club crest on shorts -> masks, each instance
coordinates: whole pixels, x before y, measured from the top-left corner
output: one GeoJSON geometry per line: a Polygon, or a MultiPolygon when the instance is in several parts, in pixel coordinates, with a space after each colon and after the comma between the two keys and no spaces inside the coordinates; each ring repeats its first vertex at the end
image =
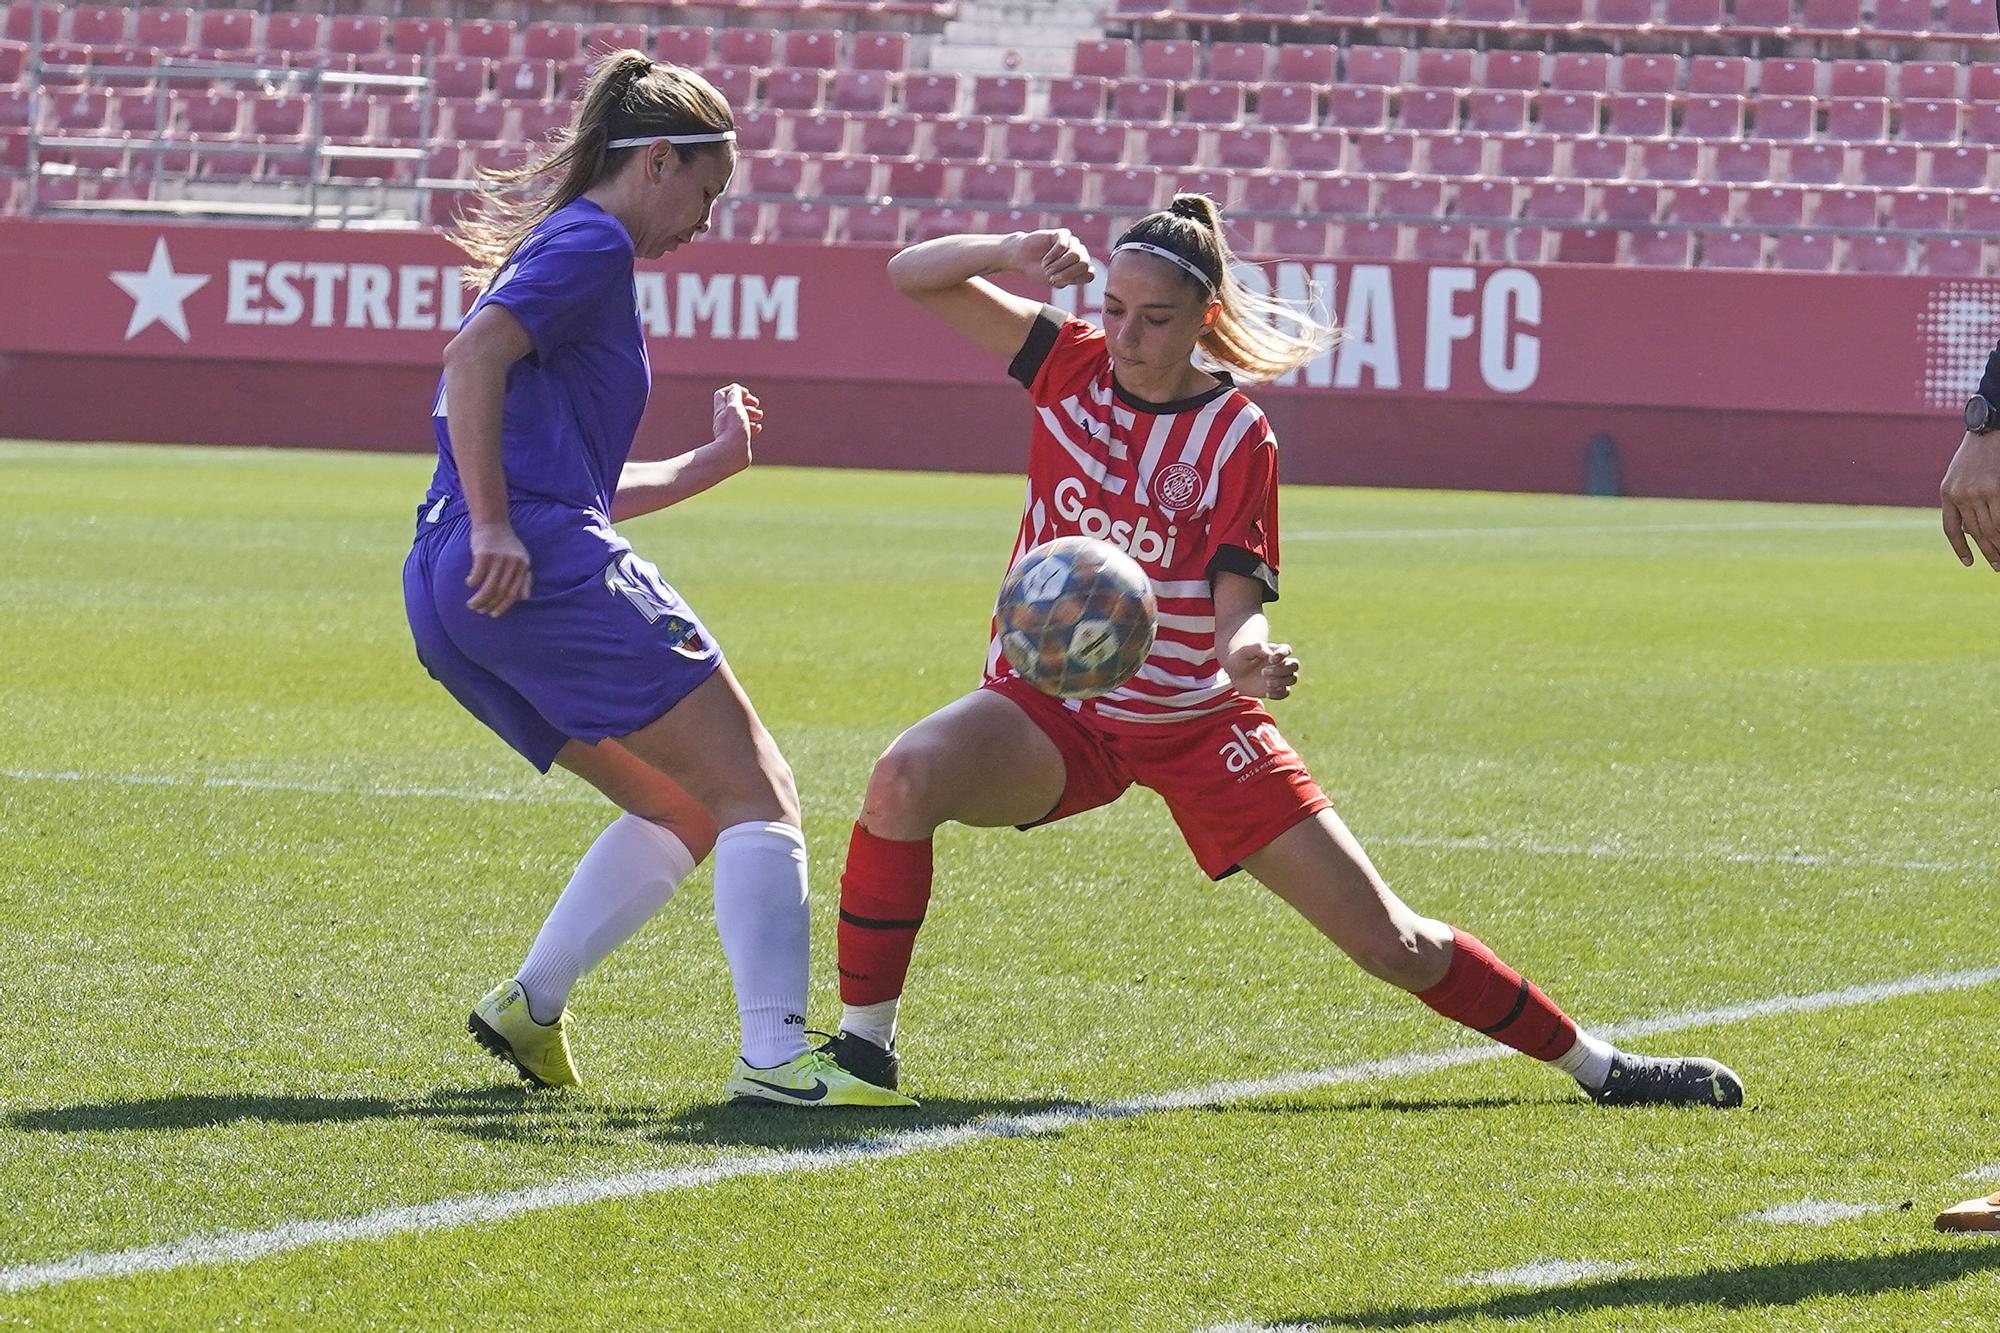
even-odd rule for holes
{"type": "Polygon", "coordinates": [[[1176,462],[1160,470],[1154,477],[1151,488],[1154,500],[1163,509],[1177,513],[1193,508],[1201,490],[1201,475],[1195,467],[1183,462],[1176,462]]]}

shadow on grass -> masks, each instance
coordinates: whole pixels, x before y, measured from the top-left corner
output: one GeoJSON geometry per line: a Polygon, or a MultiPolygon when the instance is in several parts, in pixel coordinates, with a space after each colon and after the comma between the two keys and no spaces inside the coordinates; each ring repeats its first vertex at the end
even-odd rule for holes
{"type": "Polygon", "coordinates": [[[1294,1315],[1277,1322],[1318,1328],[1401,1329],[1441,1325],[1469,1319],[1516,1320],[1643,1307],[1749,1309],[1784,1307],[1824,1298],[1861,1297],[1937,1287],[2000,1266],[2000,1247],[1989,1244],[1947,1248],[1912,1247],[1886,1254],[1762,1264],[1677,1275],[1623,1277],[1441,1305],[1369,1311],[1347,1315],[1294,1315]]]}
{"type": "Polygon", "coordinates": [[[1400,1098],[1396,1097],[1370,1097],[1344,1101],[1307,1103],[1283,1098],[1218,1106],[1213,1109],[1235,1113],[1271,1114],[1383,1112],[1416,1114],[1459,1111],[1512,1110],[1532,1106],[1590,1105],[1573,1097],[1558,1094],[1553,1096],[1400,1098]]]}

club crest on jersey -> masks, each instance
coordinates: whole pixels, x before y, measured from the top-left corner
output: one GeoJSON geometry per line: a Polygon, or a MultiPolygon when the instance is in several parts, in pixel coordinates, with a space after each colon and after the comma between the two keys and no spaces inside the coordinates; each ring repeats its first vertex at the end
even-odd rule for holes
{"type": "Polygon", "coordinates": [[[1084,480],[1071,476],[1057,485],[1053,497],[1057,514],[1076,524],[1082,536],[1105,541],[1123,550],[1142,565],[1170,566],[1174,560],[1177,529],[1170,523],[1164,533],[1154,529],[1144,513],[1136,521],[1114,520],[1104,509],[1084,504],[1088,493],[1084,480]]]}
{"type": "Polygon", "coordinates": [[[1232,739],[1224,743],[1218,751],[1228,772],[1239,775],[1270,761],[1274,757],[1287,751],[1288,747],[1272,722],[1265,722],[1246,732],[1240,724],[1231,725],[1232,739]]]}
{"type": "Polygon", "coordinates": [[[1151,488],[1153,499],[1163,509],[1177,514],[1195,506],[1201,488],[1201,475],[1196,468],[1186,462],[1176,462],[1160,470],[1154,477],[1151,488]]]}

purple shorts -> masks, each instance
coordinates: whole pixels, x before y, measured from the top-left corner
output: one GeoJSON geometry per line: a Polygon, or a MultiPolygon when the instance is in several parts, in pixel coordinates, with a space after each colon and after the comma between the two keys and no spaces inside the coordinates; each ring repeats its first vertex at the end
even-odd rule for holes
{"type": "Polygon", "coordinates": [[[496,619],[467,610],[470,519],[456,502],[422,519],[403,574],[406,609],[420,662],[460,703],[543,772],[570,739],[592,742],[633,733],[665,714],[723,665],[721,650],[684,600],[599,517],[564,506],[515,503],[513,524],[532,560],[533,594],[496,619]]]}

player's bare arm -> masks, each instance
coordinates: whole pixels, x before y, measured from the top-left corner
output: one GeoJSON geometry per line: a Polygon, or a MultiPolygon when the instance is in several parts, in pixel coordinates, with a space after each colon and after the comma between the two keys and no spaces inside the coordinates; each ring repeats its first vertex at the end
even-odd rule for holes
{"type": "Polygon", "coordinates": [[[447,345],[444,355],[444,376],[449,428],[471,523],[472,564],[466,582],[474,591],[467,604],[472,609],[497,618],[532,591],[529,555],[511,526],[501,447],[501,425],[509,367],[533,351],[532,340],[518,319],[502,307],[490,305],[479,310],[447,345]]]}
{"type": "Polygon", "coordinates": [[[613,500],[612,518],[615,522],[664,509],[704,492],[751,465],[753,452],[752,440],[763,429],[764,411],[760,401],[740,384],[730,384],[714,392],[712,441],[672,458],[647,462],[628,462],[622,471],[613,500]]]}
{"type": "Polygon", "coordinates": [[[1964,566],[1973,566],[1975,559],[1968,538],[1993,569],[2000,572],[2000,434],[1978,435],[1966,432],[1941,484],[1941,507],[1944,532],[1964,566]]]}
{"type": "Polygon", "coordinates": [[[1002,273],[1016,273],[1061,288],[1090,282],[1096,272],[1086,247],[1064,228],[1006,234],[967,234],[939,238],[906,248],[891,259],[887,273],[898,292],[926,308],[974,343],[999,356],[1012,358],[1020,349],[1042,303],[1006,291],[985,278],[1002,273]]]}
{"type": "Polygon", "coordinates": [[[1263,608],[1264,587],[1256,579],[1228,571],[1218,571],[1213,579],[1218,659],[1237,690],[1250,697],[1281,699],[1287,697],[1299,678],[1300,662],[1289,645],[1270,642],[1270,626],[1263,608]]]}

